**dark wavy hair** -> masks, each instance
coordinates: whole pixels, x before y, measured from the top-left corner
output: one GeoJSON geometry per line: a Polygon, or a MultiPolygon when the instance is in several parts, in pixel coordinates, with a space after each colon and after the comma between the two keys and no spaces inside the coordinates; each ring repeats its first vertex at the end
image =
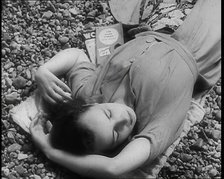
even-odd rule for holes
{"type": "Polygon", "coordinates": [[[78,98],[73,100],[66,103],[62,103],[54,105],[51,105],[45,101],[44,104],[46,114],[46,118],[52,122],[52,128],[50,134],[50,141],[53,147],[78,155],[90,154],[94,152],[94,133],[86,127],[80,123],[80,116],[85,112],[95,103],[101,103],[104,101],[102,96],[94,96],[88,99],[82,99],[78,98]]]}

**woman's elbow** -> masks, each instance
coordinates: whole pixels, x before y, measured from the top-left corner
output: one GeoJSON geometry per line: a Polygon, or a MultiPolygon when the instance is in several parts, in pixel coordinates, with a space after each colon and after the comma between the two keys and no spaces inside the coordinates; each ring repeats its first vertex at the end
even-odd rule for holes
{"type": "Polygon", "coordinates": [[[120,170],[118,166],[116,164],[112,164],[108,166],[107,165],[106,173],[107,171],[108,178],[116,178],[121,175],[123,174],[120,170]]]}

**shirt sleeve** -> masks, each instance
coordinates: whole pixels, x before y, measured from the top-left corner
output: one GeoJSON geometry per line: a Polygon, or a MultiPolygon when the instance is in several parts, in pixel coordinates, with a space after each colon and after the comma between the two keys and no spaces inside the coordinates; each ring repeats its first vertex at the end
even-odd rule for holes
{"type": "Polygon", "coordinates": [[[68,85],[69,85],[72,91],[72,97],[74,98],[81,97],[85,98],[91,96],[94,85],[95,82],[97,78],[96,69],[96,65],[90,62],[82,62],[77,64],[68,72],[67,77],[68,85]]]}

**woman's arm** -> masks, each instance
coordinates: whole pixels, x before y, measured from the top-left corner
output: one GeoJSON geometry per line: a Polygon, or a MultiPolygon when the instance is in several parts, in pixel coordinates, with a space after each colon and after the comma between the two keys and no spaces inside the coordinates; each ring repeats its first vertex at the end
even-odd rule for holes
{"type": "Polygon", "coordinates": [[[67,74],[72,67],[77,64],[84,61],[88,61],[89,63],[89,60],[85,53],[81,50],[75,48],[71,48],[62,51],[57,54],[37,70],[35,77],[36,82],[41,93],[45,100],[46,100],[51,103],[55,103],[59,101],[62,101],[71,99],[71,91],[69,87],[57,77],[67,74]]]}
{"type": "Polygon", "coordinates": [[[112,158],[100,155],[95,155],[77,156],[58,149],[52,148],[49,141],[49,135],[44,133],[43,129],[44,123],[44,118],[38,117],[34,118],[30,126],[30,130],[32,137],[34,141],[37,145],[45,154],[49,159],[69,169],[74,172],[79,174],[83,176],[92,177],[104,177],[102,178],[110,177],[110,178],[118,176],[131,171],[139,167],[145,163],[149,156],[150,150],[150,144],[147,138],[138,138],[132,141],[116,156],[112,158]]]}
{"type": "Polygon", "coordinates": [[[105,177],[113,178],[131,171],[143,165],[148,158],[150,151],[150,144],[147,138],[138,138],[129,143],[118,155],[113,158],[111,158],[101,155],[96,155],[76,156],[63,151],[52,148],[44,151],[44,152],[49,159],[69,169],[74,172],[87,177],[102,177],[107,178],[105,177]]]}
{"type": "Polygon", "coordinates": [[[59,76],[64,75],[76,64],[85,61],[90,62],[90,61],[87,56],[82,50],[75,48],[71,48],[60,51],[59,53],[58,53],[47,62],[43,65],[40,67],[46,69],[58,77],[59,76]]]}

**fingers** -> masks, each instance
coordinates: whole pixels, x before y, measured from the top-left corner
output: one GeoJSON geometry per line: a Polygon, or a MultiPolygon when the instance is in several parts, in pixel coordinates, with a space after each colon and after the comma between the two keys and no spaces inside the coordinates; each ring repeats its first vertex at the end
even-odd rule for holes
{"type": "Polygon", "coordinates": [[[66,92],[71,93],[71,90],[65,83],[58,79],[56,83],[62,90],[66,92]]]}
{"type": "Polygon", "coordinates": [[[71,93],[66,92],[62,90],[59,86],[56,86],[55,88],[55,92],[57,92],[63,99],[61,100],[67,99],[68,100],[72,100],[71,93]]]}

